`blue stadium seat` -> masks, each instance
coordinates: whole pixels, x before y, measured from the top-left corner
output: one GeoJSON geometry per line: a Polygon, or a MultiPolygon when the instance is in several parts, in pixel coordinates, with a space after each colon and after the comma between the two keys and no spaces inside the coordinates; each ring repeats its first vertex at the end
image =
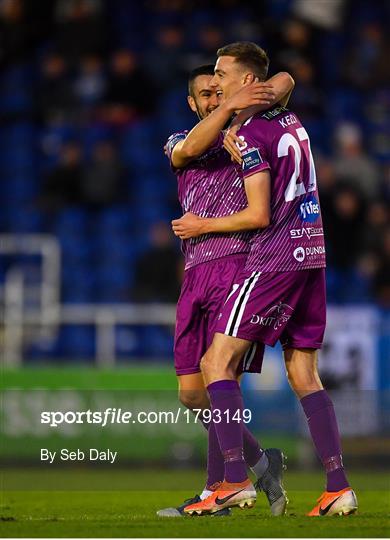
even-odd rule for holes
{"type": "Polygon", "coordinates": [[[93,300],[92,288],[86,287],[79,284],[74,285],[70,285],[66,287],[64,286],[62,290],[62,299],[64,303],[73,303],[77,304],[82,303],[91,303],[93,300]]]}
{"type": "Polygon", "coordinates": [[[126,286],[129,276],[127,266],[124,264],[115,264],[118,262],[114,260],[101,260],[96,268],[96,273],[98,282],[102,284],[106,284],[113,287],[117,286],[126,286]]]}
{"type": "Polygon", "coordinates": [[[120,264],[125,264],[128,260],[132,261],[137,255],[137,251],[132,241],[132,237],[130,235],[118,234],[113,235],[105,232],[96,242],[94,249],[95,257],[97,257],[99,261],[110,263],[111,261],[115,261],[120,264]]]}
{"type": "Polygon", "coordinates": [[[63,341],[63,345],[64,353],[71,357],[82,358],[92,358],[95,353],[95,331],[93,327],[84,325],[80,326],[69,325],[65,327],[61,336],[61,340],[63,341]]]}
{"type": "Polygon", "coordinates": [[[55,166],[58,162],[61,146],[69,141],[73,141],[78,139],[79,132],[76,125],[63,121],[45,125],[41,132],[40,137],[42,152],[40,156],[41,163],[43,170],[47,170],[55,166]]]}
{"type": "MultiPolygon", "coordinates": [[[[0,233],[2,233],[8,231],[8,218],[7,207],[5,204],[5,198],[2,202],[3,204],[0,203],[0,233]]],[[[0,259],[1,261],[1,256],[0,259]]]]}
{"type": "Polygon", "coordinates": [[[103,124],[98,123],[86,125],[80,134],[82,143],[85,151],[86,158],[89,159],[91,156],[92,151],[96,144],[102,141],[109,140],[113,139],[114,135],[111,129],[107,126],[103,124]]]}
{"type": "Polygon", "coordinates": [[[126,143],[122,144],[121,151],[121,156],[125,165],[132,171],[134,175],[140,176],[146,173],[152,173],[159,168],[159,160],[156,160],[155,155],[155,147],[150,142],[143,144],[139,144],[136,146],[126,143]]]}
{"type": "Polygon", "coordinates": [[[26,205],[30,204],[34,201],[36,196],[38,196],[38,186],[32,180],[29,176],[22,175],[18,175],[13,178],[9,179],[4,183],[6,187],[3,196],[5,200],[11,203],[16,206],[18,203],[26,205]]]}
{"type": "Polygon", "coordinates": [[[57,236],[61,247],[63,259],[63,264],[70,263],[70,264],[75,261],[77,262],[84,262],[88,260],[91,255],[91,247],[86,237],[77,237],[72,233],[70,234],[64,234],[57,236]]]}
{"type": "Polygon", "coordinates": [[[128,326],[118,325],[116,328],[116,350],[119,358],[125,358],[134,357],[138,358],[142,357],[144,353],[143,332],[143,328],[138,326],[128,326]]]}
{"type": "Polygon", "coordinates": [[[21,89],[8,93],[2,92],[0,95],[0,112],[4,114],[4,113],[29,112],[32,108],[32,100],[30,95],[26,92],[21,89]]]}
{"type": "Polygon", "coordinates": [[[32,147],[27,145],[21,146],[16,144],[9,148],[2,149],[2,154],[0,163],[4,170],[8,172],[12,172],[16,170],[27,170],[32,173],[33,173],[36,160],[36,155],[32,147]]]}
{"type": "Polygon", "coordinates": [[[148,230],[151,224],[162,221],[169,223],[173,218],[169,209],[163,206],[157,205],[148,205],[146,206],[140,206],[135,213],[136,225],[136,232],[142,231],[144,234],[145,230],[148,230]]]}
{"type": "Polygon", "coordinates": [[[93,296],[94,288],[96,283],[95,274],[90,266],[80,261],[65,259],[62,266],[62,301],[65,303],[89,303],[93,301],[93,296]]]}
{"type": "Polygon", "coordinates": [[[187,129],[191,129],[196,122],[195,116],[190,110],[187,103],[187,92],[182,88],[177,88],[170,91],[163,96],[162,103],[158,115],[158,121],[161,131],[165,128],[165,134],[163,138],[163,145],[170,134],[177,131],[181,131],[187,129]]]}
{"type": "Polygon", "coordinates": [[[171,358],[173,353],[173,334],[172,330],[167,328],[153,325],[147,325],[149,326],[140,328],[140,335],[143,346],[143,352],[145,357],[165,358],[171,358]]]}
{"type": "Polygon", "coordinates": [[[54,227],[55,232],[67,231],[71,231],[75,232],[79,234],[83,234],[86,230],[88,219],[88,215],[85,209],[81,207],[74,207],[70,208],[67,208],[60,212],[57,217],[54,227]]]}
{"type": "Polygon", "coordinates": [[[24,354],[27,359],[27,361],[31,360],[33,361],[52,360],[61,356],[61,349],[59,335],[52,340],[43,340],[38,338],[32,343],[28,346],[24,353],[24,354]]]}
{"type": "Polygon", "coordinates": [[[371,281],[368,277],[363,275],[357,269],[352,269],[344,273],[343,277],[344,283],[341,300],[344,303],[356,304],[356,303],[360,304],[365,302],[369,302],[372,295],[371,290],[371,281]]]}
{"type": "Polygon", "coordinates": [[[85,289],[89,289],[93,287],[95,283],[95,273],[93,270],[93,266],[86,261],[63,257],[62,264],[62,283],[67,287],[78,286],[85,289]]]}
{"type": "Polygon", "coordinates": [[[338,89],[333,91],[328,97],[331,106],[327,108],[327,114],[330,120],[335,123],[348,120],[349,121],[359,123],[362,119],[361,111],[362,109],[362,96],[358,91],[348,87],[339,87],[338,89]]]}
{"type": "Polygon", "coordinates": [[[111,233],[120,232],[126,232],[131,228],[132,224],[132,219],[131,210],[129,206],[116,206],[108,209],[103,210],[100,214],[98,218],[98,222],[97,226],[100,233],[103,233],[107,231],[111,233]]]}
{"type": "Polygon", "coordinates": [[[7,212],[8,216],[8,227],[11,232],[18,233],[35,233],[43,231],[43,217],[41,213],[36,210],[29,208],[22,207],[14,207],[7,212]]]}
{"type": "Polygon", "coordinates": [[[103,302],[120,302],[127,301],[129,296],[129,290],[131,289],[133,276],[132,267],[114,259],[111,261],[102,261],[100,265],[97,267],[96,282],[96,300],[103,302]]]}
{"type": "Polygon", "coordinates": [[[146,206],[150,204],[156,203],[160,204],[168,200],[171,196],[175,196],[176,192],[176,181],[174,175],[170,178],[166,176],[162,176],[145,175],[137,181],[136,189],[134,191],[134,197],[135,203],[139,206],[146,206]]]}
{"type": "Polygon", "coordinates": [[[142,144],[153,142],[155,141],[156,133],[156,129],[154,120],[144,119],[133,123],[126,127],[123,131],[121,139],[122,143],[129,144],[133,146],[138,146],[142,144]]]}
{"type": "Polygon", "coordinates": [[[3,144],[10,148],[16,144],[20,146],[25,144],[29,145],[34,143],[34,138],[36,135],[36,128],[32,122],[24,121],[20,121],[7,125],[2,130],[3,137],[1,139],[1,144],[3,144]]]}
{"type": "Polygon", "coordinates": [[[326,275],[326,281],[327,299],[329,302],[336,303],[340,302],[340,298],[343,285],[343,280],[341,274],[332,266],[328,265],[326,275]]]}
{"type": "Polygon", "coordinates": [[[27,65],[15,64],[3,70],[1,79],[0,80],[0,112],[5,113],[17,113],[30,111],[32,107],[32,93],[30,89],[31,73],[27,65]]]}
{"type": "Polygon", "coordinates": [[[130,5],[127,0],[115,0],[115,9],[110,9],[109,12],[114,29],[113,33],[118,47],[128,48],[133,51],[137,52],[141,51],[144,46],[145,14],[140,4],[134,2],[130,5]]]}

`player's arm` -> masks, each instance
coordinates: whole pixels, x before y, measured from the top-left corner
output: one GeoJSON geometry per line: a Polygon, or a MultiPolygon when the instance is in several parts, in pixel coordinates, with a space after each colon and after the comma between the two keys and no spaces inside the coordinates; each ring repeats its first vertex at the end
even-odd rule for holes
{"type": "MultiPolygon", "coordinates": [[[[241,153],[237,146],[240,142],[237,136],[237,132],[245,121],[246,122],[253,115],[266,109],[262,106],[256,105],[241,111],[234,119],[230,127],[226,132],[224,138],[224,147],[230,154],[235,161],[240,164],[242,163],[241,153]]],[[[288,103],[295,85],[295,81],[288,72],[281,72],[270,78],[267,82],[273,85],[275,96],[272,105],[276,105],[278,103],[285,107],[288,103]]]]}
{"type": "Polygon", "coordinates": [[[288,104],[290,98],[295,86],[295,82],[292,76],[287,72],[280,72],[269,79],[267,82],[273,86],[275,95],[274,103],[271,104],[274,105],[278,103],[284,107],[288,104]]]}
{"type": "Polygon", "coordinates": [[[183,240],[209,233],[226,233],[265,228],[269,225],[270,219],[270,174],[268,169],[253,174],[245,179],[245,189],[248,202],[248,206],[243,210],[234,214],[227,216],[215,218],[203,218],[187,212],[182,218],[172,221],[172,228],[175,234],[183,240]]]}
{"type": "Polygon", "coordinates": [[[295,82],[292,76],[287,72],[280,72],[266,81],[267,84],[271,85],[274,91],[274,97],[269,106],[259,105],[254,105],[240,112],[232,122],[233,126],[237,125],[240,126],[247,120],[256,113],[261,112],[277,104],[284,106],[288,104],[292,92],[295,86],[295,82]]]}
{"type": "Polygon", "coordinates": [[[243,87],[233,96],[227,100],[200,122],[190,131],[185,139],[177,143],[173,149],[171,159],[174,167],[179,168],[186,166],[189,162],[202,154],[213,144],[228,121],[236,111],[241,110],[235,122],[240,125],[256,113],[267,109],[278,103],[285,104],[287,103],[295,84],[294,79],[286,72],[281,72],[264,82],[255,81],[243,87]]]}
{"type": "Polygon", "coordinates": [[[172,165],[177,168],[181,168],[187,165],[189,162],[203,154],[213,144],[224,127],[235,111],[245,109],[254,105],[261,106],[263,110],[269,108],[275,100],[274,88],[266,82],[262,83],[254,82],[243,87],[233,96],[220,105],[209,115],[198,123],[188,134],[186,138],[178,142],[173,149],[171,156],[172,165]]]}

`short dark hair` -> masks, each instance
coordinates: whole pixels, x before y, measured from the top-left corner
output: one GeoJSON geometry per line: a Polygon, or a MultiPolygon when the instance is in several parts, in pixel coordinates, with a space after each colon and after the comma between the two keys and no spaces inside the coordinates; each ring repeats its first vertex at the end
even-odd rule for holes
{"type": "Polygon", "coordinates": [[[192,70],[189,75],[188,80],[188,91],[190,96],[194,97],[194,82],[197,77],[203,75],[209,75],[213,76],[214,74],[214,70],[215,66],[212,64],[208,64],[206,65],[202,65],[192,70]]]}
{"type": "Polygon", "coordinates": [[[235,58],[238,63],[248,68],[262,81],[266,79],[269,65],[269,59],[267,54],[264,49],[252,42],[242,41],[244,42],[237,42],[230,44],[218,49],[217,54],[218,57],[225,56],[230,56],[235,58]]]}

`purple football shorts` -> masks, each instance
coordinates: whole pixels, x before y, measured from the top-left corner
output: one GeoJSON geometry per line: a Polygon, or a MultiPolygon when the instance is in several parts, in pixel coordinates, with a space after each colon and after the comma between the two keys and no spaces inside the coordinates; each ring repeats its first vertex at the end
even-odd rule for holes
{"type": "Polygon", "coordinates": [[[325,268],[297,271],[260,273],[262,272],[242,272],[238,278],[239,286],[234,286],[219,316],[216,331],[220,333],[252,341],[257,341],[273,347],[279,339],[283,348],[321,348],[326,324],[326,301],[325,268]]]}
{"type": "MultiPolygon", "coordinates": [[[[177,308],[174,353],[175,367],[177,375],[191,374],[200,372],[200,360],[211,344],[216,328],[218,316],[234,283],[238,283],[237,278],[243,269],[247,255],[232,255],[192,267],[186,271],[177,308]]],[[[238,371],[260,373],[265,345],[253,343],[246,353],[241,362],[238,371]]]]}

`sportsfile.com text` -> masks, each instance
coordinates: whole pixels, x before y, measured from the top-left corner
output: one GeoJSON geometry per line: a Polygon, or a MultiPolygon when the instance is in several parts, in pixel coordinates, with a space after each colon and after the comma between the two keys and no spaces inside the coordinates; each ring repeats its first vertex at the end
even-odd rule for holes
{"type": "Polygon", "coordinates": [[[174,411],[140,411],[134,412],[118,408],[108,408],[103,411],[68,411],[64,412],[58,411],[42,411],[40,418],[40,424],[47,424],[51,427],[57,427],[63,424],[95,424],[103,427],[113,424],[176,424],[182,421],[188,424],[199,422],[210,422],[219,423],[223,420],[228,423],[235,422],[249,423],[252,418],[252,413],[250,409],[231,411],[228,410],[222,411],[218,409],[209,410],[195,409],[192,411],[180,408],[174,411]]]}

